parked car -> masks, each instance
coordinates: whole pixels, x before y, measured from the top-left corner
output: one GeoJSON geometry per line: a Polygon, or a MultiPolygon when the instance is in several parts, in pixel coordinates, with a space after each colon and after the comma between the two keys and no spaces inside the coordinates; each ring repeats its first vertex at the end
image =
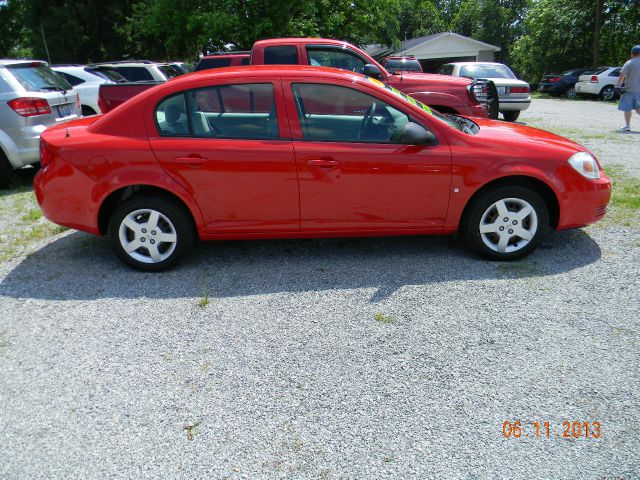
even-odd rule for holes
{"type": "Polygon", "coordinates": [[[471,116],[498,118],[498,99],[494,84],[489,80],[471,80],[464,78],[454,78],[428,73],[393,73],[388,71],[365,52],[349,43],[337,40],[316,38],[281,38],[258,41],[254,44],[251,53],[251,65],[274,65],[293,64],[332,67],[364,74],[381,81],[444,113],[450,113],[471,116]]]}
{"type": "Polygon", "coordinates": [[[538,86],[538,91],[549,94],[553,96],[558,96],[565,95],[569,98],[574,98],[576,95],[575,86],[580,76],[593,70],[593,67],[585,67],[568,70],[560,74],[544,74],[538,86]]]}
{"type": "Polygon", "coordinates": [[[250,52],[219,52],[215,54],[204,56],[200,59],[195,68],[196,71],[234,66],[248,65],[250,62],[250,52]]]}
{"type": "Polygon", "coordinates": [[[63,76],[79,95],[83,117],[102,113],[98,101],[99,88],[101,84],[126,83],[126,79],[118,73],[113,68],[105,66],[83,65],[57,65],[51,67],[53,71],[63,76]]]}
{"type": "Polygon", "coordinates": [[[39,136],[49,126],[77,118],[80,114],[79,97],[66,80],[53,72],[45,61],[5,59],[0,61],[0,186],[6,187],[10,180],[12,170],[39,162],[39,136]]]}
{"type": "Polygon", "coordinates": [[[55,223],[107,237],[118,258],[139,270],[156,271],[169,268],[188,252],[196,236],[203,240],[391,235],[451,234],[459,230],[469,246],[488,258],[511,261],[533,251],[551,229],[560,230],[588,225],[603,217],[611,192],[611,183],[590,151],[566,138],[522,125],[458,116],[445,117],[397,89],[364,75],[321,67],[271,66],[263,67],[238,67],[197,73],[161,84],[100,118],[86,118],[46,130],[42,136],[42,167],[34,181],[36,196],[45,216],[55,223]]]}
{"type": "Polygon", "coordinates": [[[587,73],[580,76],[578,81],[575,85],[576,94],[587,96],[596,96],[605,101],[613,100],[617,97],[616,88],[621,69],[621,67],[614,67],[602,66],[591,70],[587,73]]]}
{"type": "Polygon", "coordinates": [[[424,72],[420,63],[415,57],[411,56],[390,56],[385,58],[382,62],[382,64],[388,71],[396,73],[405,72],[424,72]]]}
{"type": "Polygon", "coordinates": [[[505,120],[513,122],[517,120],[521,111],[528,109],[531,103],[530,90],[529,84],[523,80],[519,80],[509,67],[503,64],[491,62],[455,62],[443,65],[438,72],[439,74],[466,77],[473,79],[489,79],[493,81],[497,89],[499,100],[499,110],[505,120]]]}
{"type": "Polygon", "coordinates": [[[111,67],[130,82],[147,81],[166,81],[179,75],[179,71],[167,63],[159,63],[148,61],[136,61],[124,62],[101,63],[98,65],[105,65],[111,67]]]}
{"type": "MultiPolygon", "coordinates": [[[[365,74],[382,81],[445,113],[494,118],[498,117],[498,96],[494,83],[489,80],[476,80],[447,78],[441,75],[411,72],[407,73],[390,72],[360,49],[346,42],[328,39],[308,38],[285,38],[259,41],[254,44],[251,53],[215,55],[209,59],[215,63],[210,68],[228,67],[229,57],[233,58],[232,62],[241,63],[249,61],[251,65],[281,65],[290,64],[320,66],[327,66],[365,74]]],[[[199,70],[207,68],[204,58],[198,65],[199,70]]],[[[120,97],[119,104],[124,100],[120,97]]]]}

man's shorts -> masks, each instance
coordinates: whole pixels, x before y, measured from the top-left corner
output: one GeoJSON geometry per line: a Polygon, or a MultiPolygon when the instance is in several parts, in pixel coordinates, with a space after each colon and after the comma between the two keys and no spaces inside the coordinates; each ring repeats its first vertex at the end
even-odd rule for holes
{"type": "Polygon", "coordinates": [[[618,106],[618,110],[626,112],[638,109],[640,109],[640,93],[626,92],[621,95],[620,101],[618,106]]]}

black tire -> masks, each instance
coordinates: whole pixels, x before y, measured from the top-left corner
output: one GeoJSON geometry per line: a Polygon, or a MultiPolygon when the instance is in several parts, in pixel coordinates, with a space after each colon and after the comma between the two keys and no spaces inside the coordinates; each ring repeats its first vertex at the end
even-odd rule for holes
{"type": "Polygon", "coordinates": [[[577,94],[577,93],[574,86],[569,86],[565,92],[565,96],[570,99],[572,99],[576,98],[577,94]]]}
{"type": "Polygon", "coordinates": [[[599,98],[604,101],[611,101],[615,99],[615,88],[611,85],[607,85],[600,91],[599,98]]]}
{"type": "MultiPolygon", "coordinates": [[[[110,245],[115,254],[126,264],[138,270],[149,272],[164,271],[174,266],[192,247],[195,235],[189,212],[185,207],[167,198],[142,195],[132,198],[119,205],[110,216],[108,227],[108,236],[110,245]],[[145,257],[151,261],[151,251],[148,247],[155,242],[150,234],[156,235],[156,231],[152,229],[141,230],[140,235],[140,247],[130,254],[126,252],[120,237],[120,230],[123,220],[132,213],[141,210],[152,210],[164,216],[157,223],[157,230],[162,234],[175,235],[175,242],[165,242],[158,240],[154,250],[167,257],[153,263],[147,263],[139,259],[145,257]],[[172,250],[170,245],[175,245],[172,250]]],[[[132,244],[136,240],[133,230],[126,228],[124,234],[132,244]]],[[[146,219],[143,213],[139,218],[141,223],[146,219]]],[[[147,225],[140,223],[141,228],[147,225]]]]}
{"type": "Polygon", "coordinates": [[[0,189],[5,189],[10,186],[14,176],[13,169],[12,165],[9,162],[4,153],[0,149],[0,189]]]}
{"type": "Polygon", "coordinates": [[[513,122],[517,120],[520,114],[520,111],[503,111],[502,114],[505,121],[513,122]]]}
{"type": "MultiPolygon", "coordinates": [[[[503,186],[487,191],[476,198],[468,208],[461,223],[462,235],[467,246],[485,258],[502,261],[509,261],[522,258],[534,251],[551,231],[548,208],[541,196],[529,188],[518,186],[503,186]],[[480,227],[486,212],[490,212],[496,202],[507,199],[517,200],[528,203],[535,213],[537,226],[532,234],[532,238],[525,245],[523,237],[518,240],[514,237],[508,247],[516,250],[502,252],[494,250],[486,244],[480,231],[480,227]],[[522,245],[519,249],[518,244],[522,245]]],[[[512,219],[499,226],[506,235],[510,228],[519,228],[511,226],[512,219]]],[[[524,222],[529,221],[528,227],[533,229],[533,215],[529,214],[522,223],[522,227],[526,227],[524,222]]],[[[492,240],[488,237],[495,236],[496,241],[502,233],[486,233],[487,241],[492,240]]],[[[502,222],[499,214],[497,218],[491,225],[498,224],[502,222]]],[[[514,202],[504,202],[508,208],[514,202]]],[[[516,211],[510,209],[509,214],[516,215],[516,211]]]]}
{"type": "Polygon", "coordinates": [[[97,113],[95,110],[88,106],[84,105],[82,105],[82,116],[89,116],[96,115],[97,113]]]}

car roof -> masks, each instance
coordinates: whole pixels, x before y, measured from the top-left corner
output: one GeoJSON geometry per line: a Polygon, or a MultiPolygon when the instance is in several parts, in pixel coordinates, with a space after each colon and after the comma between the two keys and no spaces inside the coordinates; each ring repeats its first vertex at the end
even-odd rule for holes
{"type": "Polygon", "coordinates": [[[325,44],[340,45],[340,46],[349,44],[348,42],[334,39],[319,38],[311,37],[292,37],[288,38],[282,38],[263,40],[258,41],[254,43],[254,48],[259,46],[270,45],[277,45],[297,43],[309,43],[314,41],[325,44]]]}
{"type": "Polygon", "coordinates": [[[46,61],[33,59],[0,59],[0,66],[4,66],[17,64],[34,63],[40,63],[48,67],[48,63],[46,61]]]}
{"type": "Polygon", "coordinates": [[[490,62],[474,61],[471,61],[467,62],[450,62],[446,64],[451,65],[466,66],[471,65],[497,65],[506,66],[505,64],[497,62],[490,62]]]}
{"type": "Polygon", "coordinates": [[[331,78],[355,81],[359,81],[368,78],[361,74],[335,68],[304,65],[251,65],[247,66],[236,66],[203,70],[186,74],[174,78],[165,85],[170,84],[174,86],[184,83],[188,83],[193,80],[203,78],[210,77],[214,79],[222,77],[243,77],[254,76],[277,79],[281,76],[292,75],[311,78],[331,78]]]}

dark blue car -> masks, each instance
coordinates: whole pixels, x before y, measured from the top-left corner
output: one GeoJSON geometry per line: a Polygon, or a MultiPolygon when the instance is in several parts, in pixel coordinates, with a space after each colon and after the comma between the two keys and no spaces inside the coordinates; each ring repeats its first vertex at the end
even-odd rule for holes
{"type": "Polygon", "coordinates": [[[594,67],[583,67],[585,68],[580,68],[568,70],[560,74],[549,74],[543,75],[538,87],[538,91],[549,94],[553,96],[558,96],[565,95],[569,98],[574,98],[576,94],[574,87],[578,80],[579,76],[587,73],[594,67]]]}

